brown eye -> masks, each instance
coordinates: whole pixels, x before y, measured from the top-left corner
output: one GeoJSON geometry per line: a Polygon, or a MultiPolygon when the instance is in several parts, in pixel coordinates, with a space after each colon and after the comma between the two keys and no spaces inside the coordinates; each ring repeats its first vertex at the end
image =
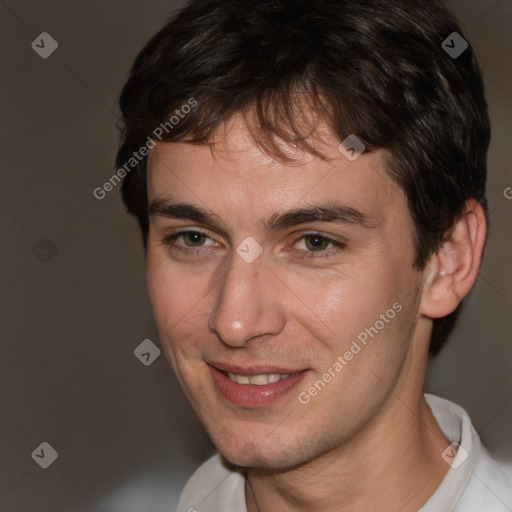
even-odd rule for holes
{"type": "Polygon", "coordinates": [[[304,238],[305,244],[308,250],[315,251],[315,252],[322,251],[328,248],[331,241],[324,237],[316,234],[306,235],[304,238]]]}
{"type": "Polygon", "coordinates": [[[345,243],[331,238],[320,233],[306,233],[295,242],[295,246],[298,250],[297,255],[300,259],[304,260],[308,259],[318,261],[338,256],[345,247],[345,243]]]}
{"type": "Polygon", "coordinates": [[[189,231],[181,234],[183,240],[185,244],[185,245],[195,247],[193,246],[200,245],[204,242],[207,237],[202,233],[193,231],[189,231]]]}
{"type": "Polygon", "coordinates": [[[193,256],[205,255],[211,251],[215,243],[207,234],[197,230],[186,230],[166,236],[162,241],[163,245],[172,251],[179,252],[193,256]]]}

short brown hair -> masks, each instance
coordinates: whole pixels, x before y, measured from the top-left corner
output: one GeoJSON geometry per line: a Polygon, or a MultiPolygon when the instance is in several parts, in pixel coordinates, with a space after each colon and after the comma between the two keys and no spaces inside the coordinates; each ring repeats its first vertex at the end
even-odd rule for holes
{"type": "MultiPolygon", "coordinates": [[[[309,108],[324,119],[341,141],[351,133],[363,141],[368,151],[378,148],[386,148],[391,156],[388,173],[405,192],[415,229],[416,268],[421,269],[443,241],[468,198],[475,198],[488,211],[485,194],[486,160],[490,131],[482,77],[471,46],[455,59],[442,48],[443,41],[455,32],[463,34],[458,22],[440,2],[435,0],[195,0],[171,19],[147,44],[137,57],[120,98],[123,133],[116,164],[121,167],[171,114],[192,98],[199,104],[161,138],[166,141],[183,141],[202,144],[208,143],[216,129],[236,114],[256,113],[257,130],[251,130],[256,143],[275,158],[286,158],[275,143],[275,136],[317,155],[310,129],[297,116],[296,100],[299,95],[309,108]]],[[[149,227],[146,182],[146,161],[145,157],[123,180],[122,193],[127,210],[138,218],[146,245],[149,227]]],[[[433,355],[439,350],[455,315],[436,320],[430,350],[433,355]]]]}

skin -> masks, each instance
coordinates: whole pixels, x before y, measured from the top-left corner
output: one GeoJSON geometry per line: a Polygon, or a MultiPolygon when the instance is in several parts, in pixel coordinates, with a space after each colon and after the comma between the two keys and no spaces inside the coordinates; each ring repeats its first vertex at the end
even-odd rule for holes
{"type": "Polygon", "coordinates": [[[329,160],[292,152],[299,159],[293,164],[279,162],[262,152],[253,142],[243,121],[237,116],[219,131],[213,144],[159,143],[150,152],[148,162],[148,201],[170,200],[190,203],[215,214],[216,226],[151,214],[147,256],[148,289],[162,345],[182,387],[218,450],[233,464],[246,468],[250,485],[245,493],[248,511],[416,511],[433,495],[449,468],[440,455],[448,445],[423,396],[423,392],[432,319],[450,314],[470,289],[476,277],[485,236],[485,221],[480,205],[471,200],[455,224],[453,234],[421,271],[414,269],[414,230],[404,193],[386,175],[387,155],[382,149],[361,156],[352,163],[338,151],[338,139],[325,129],[320,148],[329,160]],[[299,387],[265,407],[237,407],[217,392],[206,363],[213,360],[241,365],[264,364],[312,370],[299,387]],[[273,231],[265,231],[259,221],[284,210],[329,201],[356,209],[368,217],[370,226],[317,221],[273,231]],[[396,301],[403,308],[306,406],[298,402],[298,392],[306,391],[346,352],[358,334],[373,325],[396,301]],[[235,250],[250,235],[263,247],[263,253],[249,265],[235,250]],[[177,237],[165,244],[165,238],[185,229],[204,231],[206,237],[177,237]],[[316,248],[311,232],[343,242],[343,248],[325,242],[316,248]],[[197,252],[187,253],[172,248],[177,246],[197,252]]]}

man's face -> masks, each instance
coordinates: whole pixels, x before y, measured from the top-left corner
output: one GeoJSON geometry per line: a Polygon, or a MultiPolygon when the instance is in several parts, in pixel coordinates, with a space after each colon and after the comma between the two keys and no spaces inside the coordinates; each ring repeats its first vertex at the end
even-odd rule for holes
{"type": "MultiPolygon", "coordinates": [[[[147,259],[148,287],[161,342],[185,392],[219,451],[230,461],[241,466],[276,468],[292,467],[341,446],[381,413],[394,391],[411,382],[409,348],[414,337],[421,291],[421,273],[414,270],[413,227],[404,195],[388,177],[384,152],[379,150],[350,161],[337,149],[339,142],[329,135],[324,140],[327,161],[307,155],[294,165],[280,163],[262,153],[251,141],[244,124],[238,119],[219,132],[213,152],[209,146],[175,143],[157,145],[150,153],[148,164],[148,193],[151,209],[147,259]],[[268,385],[236,383],[223,370],[246,375],[299,373],[288,378],[272,376],[268,385]],[[212,215],[204,219],[194,218],[189,208],[172,208],[181,202],[212,215]],[[319,217],[320,208],[339,207],[340,218],[319,217]],[[288,211],[309,209],[308,215],[281,217],[288,211]]],[[[252,380],[265,384],[265,376],[252,380]]]]}

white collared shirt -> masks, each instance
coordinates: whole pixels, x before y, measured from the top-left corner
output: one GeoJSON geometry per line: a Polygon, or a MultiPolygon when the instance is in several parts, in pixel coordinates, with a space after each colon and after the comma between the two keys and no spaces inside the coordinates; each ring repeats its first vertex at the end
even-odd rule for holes
{"type": "MultiPolygon", "coordinates": [[[[483,446],[465,410],[451,402],[433,395],[425,394],[426,399],[445,437],[455,444],[453,452],[448,450],[445,455],[445,460],[452,466],[434,494],[418,512],[512,512],[512,467],[501,464],[494,460],[483,446]]],[[[188,481],[182,493],[177,512],[247,512],[245,493],[245,480],[242,474],[230,469],[223,464],[220,454],[216,454],[200,466],[188,481]]]]}

